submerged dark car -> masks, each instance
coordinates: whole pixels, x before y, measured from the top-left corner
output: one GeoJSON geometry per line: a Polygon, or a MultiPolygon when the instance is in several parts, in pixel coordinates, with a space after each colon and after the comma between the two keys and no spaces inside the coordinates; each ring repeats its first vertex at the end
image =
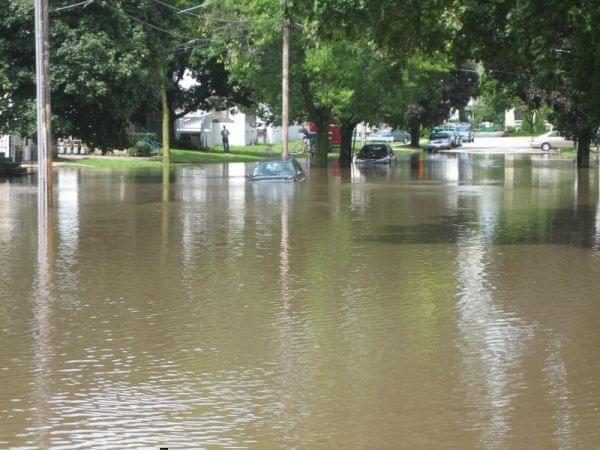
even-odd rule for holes
{"type": "Polygon", "coordinates": [[[265,181],[275,181],[294,182],[303,181],[305,178],[305,173],[298,161],[292,158],[286,159],[278,159],[262,161],[257,164],[252,173],[248,177],[251,182],[265,181]]]}
{"type": "Polygon", "coordinates": [[[355,163],[360,164],[365,164],[369,163],[378,164],[389,164],[396,161],[396,157],[390,145],[388,144],[368,144],[364,146],[356,156],[355,163]]]}

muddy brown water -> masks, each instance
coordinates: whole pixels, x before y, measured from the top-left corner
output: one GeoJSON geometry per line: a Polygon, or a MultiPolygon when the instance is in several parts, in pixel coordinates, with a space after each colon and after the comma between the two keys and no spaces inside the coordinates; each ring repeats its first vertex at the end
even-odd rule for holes
{"type": "Polygon", "coordinates": [[[56,205],[38,234],[34,179],[0,181],[0,448],[86,449],[244,447],[267,448],[528,448],[599,448],[600,438],[600,203],[598,169],[578,172],[572,164],[528,157],[449,155],[402,157],[395,167],[311,170],[303,184],[248,184],[244,177],[250,166],[239,164],[178,168],[164,184],[160,172],[56,168],[56,205]]]}

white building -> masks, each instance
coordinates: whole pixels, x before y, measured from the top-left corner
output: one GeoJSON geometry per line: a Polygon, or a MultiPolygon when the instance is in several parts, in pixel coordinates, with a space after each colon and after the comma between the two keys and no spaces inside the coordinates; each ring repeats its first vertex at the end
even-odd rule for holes
{"type": "MultiPolygon", "coordinates": [[[[244,146],[265,143],[270,144],[281,142],[281,127],[267,126],[261,123],[254,115],[244,113],[234,106],[226,110],[209,112],[201,111],[192,112],[177,120],[175,126],[176,141],[184,142],[205,147],[209,147],[222,144],[221,131],[224,125],[229,131],[229,143],[233,146],[244,146]]],[[[294,125],[289,127],[288,132],[290,141],[300,139],[300,126],[294,125]]]]}
{"type": "MultiPolygon", "coordinates": [[[[230,131],[229,142],[231,146],[244,146],[262,143],[269,144],[281,142],[281,127],[267,126],[259,120],[255,115],[242,112],[235,106],[222,111],[197,111],[187,114],[182,118],[177,120],[175,126],[175,137],[177,141],[205,147],[209,147],[222,144],[221,131],[224,125],[230,131]]],[[[183,89],[189,89],[198,83],[190,71],[186,70],[179,84],[183,89]]],[[[295,126],[288,127],[288,135],[290,140],[300,140],[300,126],[295,126]]],[[[263,108],[269,109],[263,104],[263,108]]]]}
{"type": "Polygon", "coordinates": [[[513,127],[516,129],[521,129],[523,121],[522,117],[522,113],[514,108],[505,111],[505,127],[513,127]]]}
{"type": "Polygon", "coordinates": [[[14,161],[21,162],[30,161],[35,158],[35,153],[36,145],[32,140],[9,135],[0,135],[0,157],[4,156],[14,161]]]}

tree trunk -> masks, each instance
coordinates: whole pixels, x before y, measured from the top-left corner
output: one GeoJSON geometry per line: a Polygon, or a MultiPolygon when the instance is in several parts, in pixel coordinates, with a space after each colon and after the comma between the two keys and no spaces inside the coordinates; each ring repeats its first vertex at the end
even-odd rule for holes
{"type": "Polygon", "coordinates": [[[353,135],[357,124],[354,122],[344,122],[342,121],[340,125],[340,132],[341,136],[339,161],[340,167],[350,167],[352,160],[352,153],[353,135]]]}
{"type": "Polygon", "coordinates": [[[323,106],[320,107],[315,104],[309,80],[304,75],[300,80],[301,91],[303,96],[306,107],[309,113],[309,116],[317,128],[316,135],[316,146],[313,158],[313,165],[317,167],[327,167],[327,155],[329,147],[329,122],[331,114],[331,109],[323,106]]]}
{"type": "Polygon", "coordinates": [[[170,113],[167,94],[166,83],[161,84],[162,115],[162,155],[163,167],[170,166],[170,129],[171,125],[170,118],[170,113]]]}
{"type": "Polygon", "coordinates": [[[176,134],[175,125],[177,118],[175,112],[172,108],[170,104],[169,105],[169,141],[170,147],[174,147],[175,145],[176,134]]]}
{"type": "Polygon", "coordinates": [[[577,136],[577,168],[590,168],[590,145],[592,136],[592,132],[590,129],[586,129],[579,132],[577,136]]]}
{"type": "Polygon", "coordinates": [[[316,146],[313,161],[314,165],[318,167],[327,167],[329,143],[329,117],[325,115],[320,115],[317,120],[314,121],[317,128],[316,135],[316,146]]]}
{"type": "Polygon", "coordinates": [[[535,134],[535,110],[533,110],[527,107],[523,113],[523,120],[522,129],[527,132],[530,132],[531,136],[535,134]]]}
{"type": "Polygon", "coordinates": [[[420,125],[419,123],[415,123],[411,125],[410,133],[411,135],[411,147],[420,147],[420,140],[421,134],[420,125]]]}

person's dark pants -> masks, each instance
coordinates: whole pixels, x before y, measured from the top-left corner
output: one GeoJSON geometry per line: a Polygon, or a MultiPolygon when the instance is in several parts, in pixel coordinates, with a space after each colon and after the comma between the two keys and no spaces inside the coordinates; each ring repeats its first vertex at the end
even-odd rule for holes
{"type": "Polygon", "coordinates": [[[229,153],[230,150],[229,143],[228,139],[224,139],[226,138],[222,139],[223,144],[223,148],[225,153],[229,153]]]}

